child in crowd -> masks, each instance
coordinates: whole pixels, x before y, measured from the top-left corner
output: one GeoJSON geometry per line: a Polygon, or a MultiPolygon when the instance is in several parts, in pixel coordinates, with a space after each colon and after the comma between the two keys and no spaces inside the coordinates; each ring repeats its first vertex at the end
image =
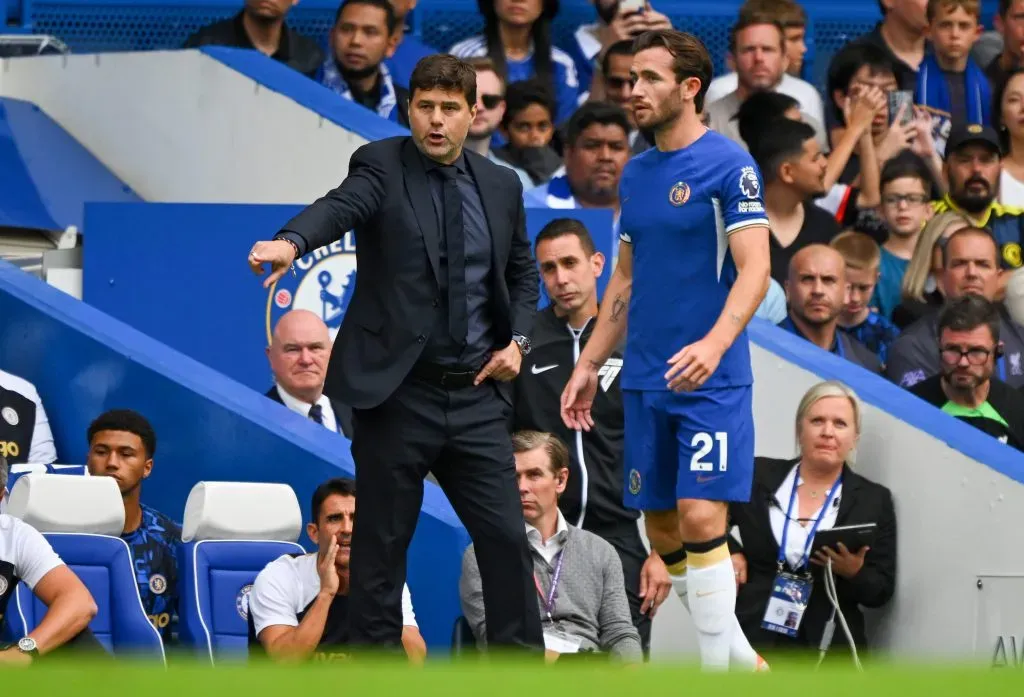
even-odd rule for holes
{"type": "Polygon", "coordinates": [[[914,102],[927,110],[931,116],[936,150],[940,156],[944,154],[946,141],[954,125],[978,124],[991,125],[991,88],[985,72],[970,55],[974,44],[982,32],[980,0],[928,0],[927,13],[932,51],[926,54],[918,72],[914,102]]]}
{"type": "Polygon", "coordinates": [[[889,348],[899,335],[899,331],[889,319],[873,311],[870,302],[879,278],[880,250],[876,242],[864,233],[849,230],[840,233],[829,245],[841,254],[846,264],[847,292],[845,304],[839,318],[839,327],[877,355],[880,362],[885,365],[889,348]]]}
{"type": "Polygon", "coordinates": [[[921,158],[909,151],[905,151],[884,165],[881,177],[881,215],[889,234],[881,248],[880,277],[872,303],[885,318],[892,319],[892,313],[902,300],[901,290],[904,276],[913,254],[922,229],[933,213],[929,202],[932,180],[929,168],[921,158]]]}

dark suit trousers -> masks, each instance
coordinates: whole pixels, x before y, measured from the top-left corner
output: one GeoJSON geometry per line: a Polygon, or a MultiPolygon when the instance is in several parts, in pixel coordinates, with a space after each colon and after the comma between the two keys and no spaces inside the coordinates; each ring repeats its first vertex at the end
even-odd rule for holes
{"type": "Polygon", "coordinates": [[[425,476],[432,471],[472,538],[481,570],[489,645],[542,649],[543,639],[529,551],[515,473],[514,459],[506,420],[509,407],[492,382],[457,390],[447,390],[409,378],[380,406],[367,410],[354,409],[352,453],[356,466],[357,500],[351,563],[350,616],[351,642],[364,645],[399,646],[402,626],[401,596],[406,574],[406,553],[421,510],[425,476]]]}

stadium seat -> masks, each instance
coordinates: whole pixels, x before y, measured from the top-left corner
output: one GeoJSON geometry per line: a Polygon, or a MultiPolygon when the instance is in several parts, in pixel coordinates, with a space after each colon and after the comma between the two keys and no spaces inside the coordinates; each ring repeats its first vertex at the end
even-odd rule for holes
{"type": "Polygon", "coordinates": [[[258,574],[268,563],[285,554],[304,553],[305,549],[296,543],[302,527],[301,511],[294,490],[283,484],[200,482],[191,491],[185,509],[181,548],[180,571],[179,638],[184,645],[193,647],[197,654],[213,663],[226,658],[246,659],[248,655],[248,594],[258,574]]]}
{"type": "MultiPolygon", "coordinates": [[[[129,547],[120,537],[124,524],[124,507],[116,482],[108,477],[70,477],[61,475],[32,473],[21,477],[11,491],[8,512],[42,532],[56,552],[87,586],[99,609],[89,626],[102,645],[116,656],[128,656],[165,661],[164,645],[161,638],[148,619],[139,594],[129,547]]],[[[8,614],[13,635],[20,638],[37,626],[47,609],[22,582],[15,591],[14,610],[8,614]]]]}

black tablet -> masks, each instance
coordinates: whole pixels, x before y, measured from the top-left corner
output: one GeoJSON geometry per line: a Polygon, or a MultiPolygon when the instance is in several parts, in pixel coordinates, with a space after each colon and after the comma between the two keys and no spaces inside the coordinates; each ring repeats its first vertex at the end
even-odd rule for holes
{"type": "Polygon", "coordinates": [[[838,552],[838,543],[842,542],[850,552],[858,552],[864,545],[869,545],[873,542],[878,526],[874,523],[862,524],[837,527],[831,529],[818,531],[815,535],[813,545],[812,554],[827,546],[838,552]]]}

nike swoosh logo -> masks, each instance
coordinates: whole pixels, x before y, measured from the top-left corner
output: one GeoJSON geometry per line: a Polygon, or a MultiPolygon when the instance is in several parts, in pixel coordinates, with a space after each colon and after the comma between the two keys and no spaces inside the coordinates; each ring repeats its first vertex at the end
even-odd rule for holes
{"type": "Polygon", "coordinates": [[[704,592],[696,592],[696,597],[701,598],[716,594],[722,592],[722,590],[714,590],[716,591],[704,592]]]}
{"type": "Polygon", "coordinates": [[[536,365],[531,366],[531,372],[533,375],[537,375],[558,367],[558,364],[555,364],[547,366],[539,367],[536,365]]]}

